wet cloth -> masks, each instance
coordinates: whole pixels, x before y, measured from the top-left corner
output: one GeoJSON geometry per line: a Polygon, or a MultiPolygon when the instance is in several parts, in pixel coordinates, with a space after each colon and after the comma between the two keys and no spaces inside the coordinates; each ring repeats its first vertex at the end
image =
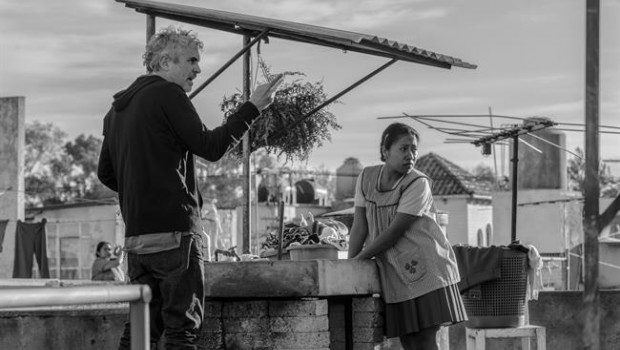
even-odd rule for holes
{"type": "Polygon", "coordinates": [[[3,243],[5,235],[6,228],[8,224],[8,220],[0,220],[0,252],[4,251],[3,250],[3,243]]]}
{"type": "Polygon", "coordinates": [[[26,223],[18,220],[16,226],[15,251],[13,278],[32,278],[33,258],[34,254],[36,257],[40,275],[41,278],[50,278],[46,246],[46,219],[42,219],[40,223],[26,223]]]}
{"type": "Polygon", "coordinates": [[[539,292],[543,285],[542,280],[542,276],[541,271],[543,266],[542,259],[537,249],[533,245],[529,245],[528,258],[528,286],[526,294],[527,300],[538,300],[538,296],[539,292]]]}
{"type": "Polygon", "coordinates": [[[485,247],[481,247],[458,245],[454,245],[453,249],[455,253],[461,279],[459,283],[459,289],[462,294],[467,290],[480,284],[501,277],[501,265],[503,254],[503,248],[498,246],[485,247]]]}

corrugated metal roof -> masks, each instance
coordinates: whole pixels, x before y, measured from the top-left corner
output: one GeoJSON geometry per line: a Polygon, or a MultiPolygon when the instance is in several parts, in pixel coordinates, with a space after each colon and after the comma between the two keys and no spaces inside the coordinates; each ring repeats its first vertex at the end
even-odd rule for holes
{"type": "Polygon", "coordinates": [[[437,53],[376,36],[293,22],[196,7],[183,5],[140,0],[116,0],[139,12],[154,16],[238,34],[247,34],[255,36],[266,29],[270,30],[268,36],[272,37],[330,47],[384,57],[391,58],[444,68],[456,67],[475,69],[476,65],[465,62],[457,58],[437,53]]]}
{"type": "Polygon", "coordinates": [[[464,169],[442,157],[433,153],[429,153],[419,158],[416,162],[416,168],[430,177],[433,181],[433,187],[432,192],[434,196],[468,195],[488,196],[490,195],[493,184],[487,181],[481,181],[475,178],[475,176],[464,169]]]}

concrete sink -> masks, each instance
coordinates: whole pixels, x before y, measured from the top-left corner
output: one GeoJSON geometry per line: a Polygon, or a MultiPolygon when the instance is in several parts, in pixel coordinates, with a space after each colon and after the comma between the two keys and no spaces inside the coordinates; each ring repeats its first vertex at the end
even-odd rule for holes
{"type": "Polygon", "coordinates": [[[213,262],[205,264],[205,289],[207,298],[275,298],[298,297],[318,297],[356,295],[365,295],[380,293],[380,288],[377,268],[374,261],[368,260],[364,261],[350,260],[266,261],[227,262],[213,262]]]}

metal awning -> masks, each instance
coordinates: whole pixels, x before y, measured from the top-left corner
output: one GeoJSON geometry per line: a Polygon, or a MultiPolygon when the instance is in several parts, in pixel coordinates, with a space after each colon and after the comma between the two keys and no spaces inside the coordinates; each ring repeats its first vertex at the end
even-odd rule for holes
{"type": "Polygon", "coordinates": [[[247,35],[255,37],[262,32],[268,31],[268,36],[271,37],[329,47],[405,61],[445,68],[457,67],[475,69],[477,66],[457,58],[437,53],[376,36],[287,21],[183,5],[141,0],[116,0],[139,12],[172,20],[242,35],[247,35]]]}
{"type": "MultiPolygon", "coordinates": [[[[328,99],[294,122],[298,123],[355,88],[396,62],[403,61],[449,69],[453,66],[474,69],[478,66],[453,57],[440,54],[375,36],[287,21],[271,19],[198,7],[141,0],[114,0],[147,16],[147,41],[155,32],[155,18],[157,17],[241,35],[243,36],[243,48],[192,92],[189,97],[194,97],[239,58],[243,55],[243,95],[250,96],[250,76],[249,57],[252,46],[270,37],[322,46],[387,58],[389,61],[328,99]]],[[[250,207],[250,186],[249,137],[246,132],[243,139],[243,194],[243,241],[242,245],[244,253],[249,253],[250,207]]],[[[347,342],[346,349],[352,349],[352,345],[347,342]]],[[[280,222],[284,219],[281,213],[280,222]]],[[[287,130],[279,130],[281,134],[287,130]]]]}

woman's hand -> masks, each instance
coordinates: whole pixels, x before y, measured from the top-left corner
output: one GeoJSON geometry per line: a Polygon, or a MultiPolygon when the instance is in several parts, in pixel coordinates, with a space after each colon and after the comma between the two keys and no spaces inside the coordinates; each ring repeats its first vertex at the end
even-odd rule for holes
{"type": "Polygon", "coordinates": [[[117,257],[119,264],[122,264],[124,260],[125,255],[123,251],[123,247],[119,245],[114,248],[114,255],[117,257]]]}

